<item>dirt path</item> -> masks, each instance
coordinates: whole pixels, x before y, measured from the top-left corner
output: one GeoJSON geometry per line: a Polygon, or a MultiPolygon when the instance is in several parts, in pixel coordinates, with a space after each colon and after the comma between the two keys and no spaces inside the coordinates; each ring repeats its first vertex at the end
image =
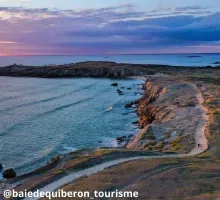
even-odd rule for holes
{"type": "Polygon", "coordinates": [[[208,139],[206,137],[206,128],[208,123],[208,119],[207,114],[208,110],[202,105],[204,102],[204,100],[201,93],[198,89],[194,84],[191,84],[191,86],[195,88],[197,92],[197,94],[196,96],[199,103],[196,107],[201,110],[201,115],[199,120],[197,126],[195,133],[195,142],[196,140],[195,147],[190,151],[189,155],[192,156],[199,154],[203,152],[208,149],[209,143],[208,139]],[[198,148],[198,145],[200,145],[200,148],[198,148]]]}
{"type": "MultiPolygon", "coordinates": [[[[200,154],[206,150],[208,150],[207,149],[209,145],[208,141],[206,137],[206,128],[208,121],[208,119],[206,115],[207,113],[207,109],[201,104],[205,101],[204,100],[201,94],[201,93],[195,85],[191,84],[190,85],[195,88],[198,93],[197,94],[198,103],[196,107],[201,110],[201,116],[197,124],[197,127],[195,133],[195,147],[187,154],[170,155],[156,156],[142,156],[123,159],[114,160],[85,169],[78,172],[74,172],[56,181],[47,185],[40,189],[39,190],[39,191],[46,192],[51,192],[56,190],[82,177],[91,175],[101,171],[109,167],[126,162],[131,161],[142,159],[164,158],[179,158],[193,156],[200,154]],[[200,147],[198,147],[198,144],[200,144],[200,147]]],[[[36,200],[41,198],[25,198],[25,200],[36,200]]],[[[146,77],[141,77],[142,80],[146,80],[146,77]]]]}

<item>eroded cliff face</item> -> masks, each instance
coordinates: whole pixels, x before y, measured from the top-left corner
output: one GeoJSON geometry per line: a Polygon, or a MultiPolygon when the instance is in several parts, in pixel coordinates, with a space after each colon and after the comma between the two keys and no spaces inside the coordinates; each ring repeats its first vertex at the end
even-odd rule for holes
{"type": "Polygon", "coordinates": [[[154,121],[155,121],[157,116],[156,112],[156,108],[157,107],[153,106],[153,102],[167,91],[168,90],[164,87],[160,87],[156,85],[155,85],[151,82],[146,82],[145,86],[144,87],[145,92],[144,95],[140,101],[139,106],[138,104],[137,112],[139,116],[139,125],[142,129],[143,128],[154,121]]]}
{"type": "Polygon", "coordinates": [[[197,96],[197,92],[192,85],[175,81],[167,78],[155,79],[152,78],[147,80],[144,86],[145,92],[137,107],[137,111],[139,118],[139,125],[142,130],[140,132],[127,146],[127,148],[146,150],[153,150],[157,151],[187,153],[193,148],[195,144],[194,133],[202,113],[197,107],[198,103],[197,96]]]}

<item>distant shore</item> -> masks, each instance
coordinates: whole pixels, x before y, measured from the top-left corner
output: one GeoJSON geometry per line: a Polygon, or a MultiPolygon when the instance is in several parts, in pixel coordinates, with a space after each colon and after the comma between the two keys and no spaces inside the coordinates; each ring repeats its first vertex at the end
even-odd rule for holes
{"type": "Polygon", "coordinates": [[[125,78],[130,76],[134,76],[153,75],[159,72],[167,75],[171,75],[177,73],[183,73],[187,74],[194,73],[199,71],[204,72],[211,70],[220,70],[220,66],[214,67],[210,66],[204,67],[190,67],[178,66],[162,65],[140,64],[129,64],[123,63],[107,62],[95,61],[93,62],[84,62],[72,64],[63,65],[41,66],[30,66],[16,65],[16,64],[9,66],[0,68],[0,76],[26,77],[52,78],[56,78],[79,77],[96,77],[119,78],[125,78]]]}
{"type": "Polygon", "coordinates": [[[64,56],[60,55],[54,56],[47,55],[25,56],[0,56],[0,67],[11,65],[15,63],[19,65],[22,64],[28,66],[55,66],[64,65],[72,63],[77,63],[90,61],[95,62],[93,61],[111,62],[131,64],[144,64],[159,65],[182,66],[203,67],[211,65],[212,66],[217,66],[220,60],[220,54],[208,54],[210,53],[204,54],[193,53],[183,54],[177,54],[125,54],[95,55],[68,55],[64,56]]]}

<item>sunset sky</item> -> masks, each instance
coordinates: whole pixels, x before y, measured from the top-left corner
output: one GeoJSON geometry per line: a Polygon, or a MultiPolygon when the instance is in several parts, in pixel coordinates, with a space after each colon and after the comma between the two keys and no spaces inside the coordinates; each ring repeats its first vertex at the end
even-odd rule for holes
{"type": "Polygon", "coordinates": [[[115,54],[174,53],[211,53],[220,52],[220,0],[0,0],[0,56],[7,55],[72,55],[95,54],[115,54]]]}

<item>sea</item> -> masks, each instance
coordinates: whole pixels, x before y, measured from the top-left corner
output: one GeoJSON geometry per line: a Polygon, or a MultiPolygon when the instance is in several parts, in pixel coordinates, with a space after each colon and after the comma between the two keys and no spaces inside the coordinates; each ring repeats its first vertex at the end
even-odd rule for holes
{"type": "Polygon", "coordinates": [[[0,77],[0,161],[3,165],[4,169],[13,168],[19,174],[27,173],[44,165],[55,156],[86,148],[113,147],[117,147],[116,137],[132,134],[137,134],[139,131],[137,127],[131,123],[138,119],[135,109],[128,109],[124,108],[125,104],[141,97],[141,94],[135,94],[135,92],[143,92],[140,89],[142,81],[133,79],[117,80],[106,79],[84,78],[51,79],[29,78],[0,77]],[[121,87],[124,95],[120,96],[116,90],[121,87]],[[115,80],[118,84],[118,87],[110,86],[115,80]],[[129,86],[133,90],[127,90],[129,86]]]}
{"type": "MultiPolygon", "coordinates": [[[[55,79],[4,77],[0,77],[0,163],[3,164],[4,169],[13,168],[19,174],[23,174],[36,169],[44,165],[55,156],[86,148],[113,147],[117,147],[116,137],[131,134],[137,134],[140,130],[131,123],[138,119],[135,109],[125,109],[124,105],[129,102],[140,98],[142,94],[135,94],[135,92],[140,91],[141,80],[131,79],[119,80],[88,78],[69,78],[55,79]],[[124,87],[123,91],[124,95],[119,96],[116,90],[117,88],[110,85],[115,81],[119,84],[118,88],[124,87]],[[129,86],[133,90],[126,90],[129,86]]],[[[220,61],[220,54],[184,54],[174,55],[107,55],[85,56],[16,56],[0,57],[0,66],[7,66],[15,63],[18,64],[34,66],[57,65],[88,61],[109,61],[121,63],[148,64],[159,64],[179,66],[197,66],[201,67],[209,65],[216,66],[214,63],[220,61]]]]}
{"type": "Polygon", "coordinates": [[[143,55],[97,55],[75,56],[4,56],[0,57],[0,66],[7,66],[13,64],[17,64],[37,66],[52,65],[57,65],[73,63],[89,61],[108,61],[122,63],[145,64],[160,64],[164,65],[183,66],[196,66],[194,67],[215,66],[220,64],[213,64],[216,62],[220,62],[220,54],[213,54],[209,53],[210,54],[157,54],[149,55],[151,54],[143,55]]]}

